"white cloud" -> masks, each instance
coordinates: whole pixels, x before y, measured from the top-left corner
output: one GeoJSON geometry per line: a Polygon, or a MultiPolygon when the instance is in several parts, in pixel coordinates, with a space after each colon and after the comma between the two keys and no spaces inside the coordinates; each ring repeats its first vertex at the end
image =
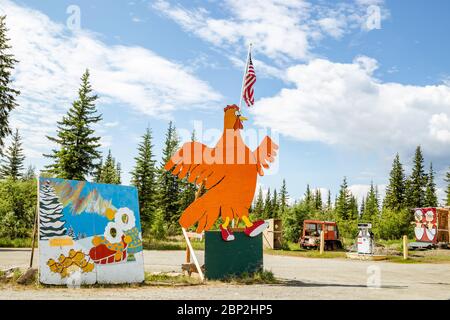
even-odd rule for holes
{"type": "Polygon", "coordinates": [[[135,111],[150,116],[168,118],[175,109],[190,107],[203,107],[222,99],[221,95],[214,90],[205,82],[200,80],[181,64],[172,62],[143,47],[111,46],[101,41],[98,36],[85,30],[72,33],[64,25],[53,21],[41,12],[19,5],[7,0],[1,0],[0,13],[7,14],[8,35],[11,39],[14,54],[19,61],[14,74],[16,87],[21,90],[20,107],[16,109],[12,117],[12,125],[19,128],[24,133],[27,156],[34,156],[44,149],[48,149],[48,142],[43,136],[54,133],[55,123],[67,109],[76,95],[82,73],[86,67],[90,69],[93,88],[102,98],[102,105],[111,102],[130,107],[135,111]]]}
{"type": "MultiPolygon", "coordinates": [[[[180,5],[172,5],[169,1],[159,0],[153,3],[152,7],[176,22],[185,30],[216,46],[231,49],[238,49],[251,42],[255,44],[254,50],[280,62],[292,59],[299,59],[306,60],[312,57],[311,49],[317,42],[325,37],[340,38],[351,30],[362,29],[367,18],[367,8],[372,2],[339,3],[330,5],[319,3],[313,4],[304,0],[267,0],[255,1],[250,4],[247,0],[225,0],[222,5],[229,15],[225,17],[215,18],[209,11],[202,7],[192,8],[186,8],[180,5]]],[[[386,13],[381,17],[386,19],[386,13]]],[[[377,2],[381,7],[381,1],[377,2]]]]}
{"type": "Polygon", "coordinates": [[[406,148],[410,149],[421,144],[426,151],[432,154],[450,154],[450,142],[448,137],[450,110],[450,86],[446,85],[413,86],[396,83],[383,83],[372,75],[378,63],[373,59],[366,57],[357,57],[353,63],[335,63],[322,59],[315,59],[308,63],[290,67],[287,71],[287,80],[294,84],[295,88],[282,90],[273,97],[262,99],[256,102],[256,107],[251,109],[257,125],[274,129],[284,135],[302,141],[317,141],[332,145],[350,146],[359,148],[359,150],[391,150],[400,151],[406,148]]]}
{"type": "Polygon", "coordinates": [[[450,120],[448,115],[444,113],[439,113],[441,114],[434,114],[431,118],[429,122],[430,135],[434,137],[435,139],[444,143],[450,143],[450,120]]]}
{"type": "MultiPolygon", "coordinates": [[[[348,189],[349,189],[352,194],[353,195],[357,198],[358,204],[361,205],[362,199],[367,197],[367,195],[370,189],[370,184],[353,184],[355,185],[350,185],[348,189]]],[[[380,204],[385,195],[386,186],[385,184],[381,184],[379,185],[374,185],[378,190],[380,204]]]]}

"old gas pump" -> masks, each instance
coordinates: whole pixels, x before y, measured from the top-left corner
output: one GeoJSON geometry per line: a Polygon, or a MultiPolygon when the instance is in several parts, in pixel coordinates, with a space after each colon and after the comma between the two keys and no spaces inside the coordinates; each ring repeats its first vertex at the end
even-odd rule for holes
{"type": "Polygon", "coordinates": [[[368,254],[372,255],[374,252],[374,239],[373,234],[371,231],[372,226],[371,223],[359,223],[358,226],[359,231],[358,233],[357,242],[357,246],[358,254],[368,254]]]}

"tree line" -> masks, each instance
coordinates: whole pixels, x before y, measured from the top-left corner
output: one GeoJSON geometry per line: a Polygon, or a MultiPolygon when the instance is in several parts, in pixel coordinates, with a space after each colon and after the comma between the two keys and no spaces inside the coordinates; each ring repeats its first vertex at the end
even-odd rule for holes
{"type": "MultiPolygon", "coordinates": [[[[254,218],[283,218],[286,239],[294,241],[298,239],[304,218],[336,219],[345,235],[354,233],[357,221],[369,221],[374,223],[377,234],[384,238],[398,237],[408,231],[411,214],[409,207],[437,206],[436,187],[431,163],[428,172],[424,173],[424,162],[422,152],[419,146],[415,153],[413,171],[406,177],[398,155],[394,159],[386,194],[382,203],[376,186],[372,186],[360,205],[350,191],[345,177],[333,203],[329,190],[324,200],[320,190],[307,187],[305,196],[290,206],[285,179],[279,191],[269,189],[265,195],[260,188],[250,211],[254,218]]],[[[2,158],[0,169],[0,237],[16,238],[29,236],[32,228],[37,196],[35,167],[24,168],[25,157],[22,146],[22,138],[18,129],[13,130],[9,123],[9,115],[18,107],[17,98],[21,93],[13,87],[12,72],[17,61],[11,53],[4,16],[0,16],[0,154],[2,158]],[[4,143],[7,136],[12,139],[7,148],[4,143]]],[[[96,103],[98,99],[90,83],[90,73],[87,69],[82,76],[77,98],[73,102],[67,112],[57,124],[56,134],[46,138],[56,146],[45,156],[50,162],[40,174],[44,176],[80,180],[88,180],[100,183],[121,184],[122,167],[110,150],[104,158],[100,151],[100,138],[92,127],[102,121],[102,115],[97,112],[96,103]]],[[[144,132],[138,145],[130,182],[138,189],[140,212],[144,234],[157,238],[162,238],[179,232],[178,220],[182,211],[194,200],[198,187],[184,179],[180,181],[162,168],[180,145],[176,128],[171,121],[167,127],[161,160],[157,161],[154,151],[152,131],[149,126],[144,132]]],[[[446,204],[450,206],[450,169],[446,176],[446,204]]],[[[190,140],[196,141],[195,131],[190,140]]]]}
{"type": "MultiPolygon", "coordinates": [[[[284,222],[284,229],[286,238],[291,241],[296,241],[300,237],[302,224],[305,219],[333,220],[337,222],[343,236],[353,238],[357,232],[357,224],[361,222],[372,223],[374,233],[378,238],[387,239],[397,239],[406,234],[413,237],[413,229],[411,223],[413,219],[413,208],[426,207],[437,207],[439,203],[437,195],[434,170],[431,162],[427,172],[425,171],[424,158],[420,145],[415,151],[411,173],[406,175],[398,153],[394,158],[389,176],[389,183],[386,188],[385,198],[381,199],[378,189],[372,182],[366,196],[362,198],[360,204],[350,190],[345,176],[333,204],[329,190],[326,201],[322,201],[322,196],[319,189],[312,192],[308,184],[304,197],[286,210],[286,214],[282,218],[284,222]]],[[[446,198],[442,199],[444,204],[450,206],[450,172],[447,172],[445,180],[447,183],[446,198]]]]}

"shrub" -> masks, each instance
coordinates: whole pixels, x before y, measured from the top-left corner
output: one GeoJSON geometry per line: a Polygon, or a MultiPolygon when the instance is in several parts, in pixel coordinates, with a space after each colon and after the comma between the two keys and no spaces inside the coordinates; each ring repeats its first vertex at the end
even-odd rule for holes
{"type": "Polygon", "coordinates": [[[0,237],[10,238],[13,239],[30,237],[32,230],[36,213],[37,189],[36,180],[24,181],[15,181],[7,179],[7,180],[0,181],[0,237]]]}

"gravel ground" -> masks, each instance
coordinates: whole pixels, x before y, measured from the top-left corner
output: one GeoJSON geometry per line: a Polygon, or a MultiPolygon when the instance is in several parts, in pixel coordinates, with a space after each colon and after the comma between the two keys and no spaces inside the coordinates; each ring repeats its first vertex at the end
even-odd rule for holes
{"type": "MultiPolygon", "coordinates": [[[[166,299],[330,299],[450,299],[450,264],[401,264],[385,262],[371,262],[340,259],[322,259],[264,255],[265,269],[273,271],[276,277],[282,280],[282,284],[270,285],[235,285],[210,282],[205,285],[178,287],[99,288],[83,289],[51,288],[40,289],[0,287],[0,299],[166,299]]],[[[185,251],[145,251],[145,270],[152,272],[162,271],[167,272],[173,271],[178,272],[185,257],[185,251]]],[[[0,249],[0,269],[13,266],[28,266],[30,254],[28,249],[0,249]]],[[[203,264],[203,252],[198,251],[198,258],[203,264]]],[[[37,265],[37,258],[33,264],[37,265]]]]}

